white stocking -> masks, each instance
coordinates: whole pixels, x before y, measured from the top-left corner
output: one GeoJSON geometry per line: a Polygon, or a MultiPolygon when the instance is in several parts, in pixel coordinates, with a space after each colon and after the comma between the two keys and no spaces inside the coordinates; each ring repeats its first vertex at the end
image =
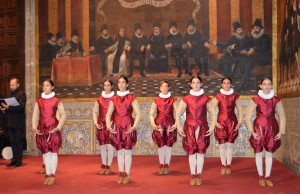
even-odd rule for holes
{"type": "Polygon", "coordinates": [[[201,174],[203,169],[204,163],[204,154],[198,154],[197,152],[197,174],[201,174]]]}
{"type": "Polygon", "coordinates": [[[272,156],[273,154],[269,152],[266,151],[265,153],[265,157],[266,169],[265,177],[270,177],[272,165],[272,160],[273,160],[272,156]]]}
{"type": "Polygon", "coordinates": [[[58,161],[58,154],[56,153],[51,153],[51,174],[55,175],[57,167],[58,161]]]}
{"type": "Polygon", "coordinates": [[[125,170],[128,176],[129,176],[130,172],[131,165],[132,161],[132,157],[131,150],[125,150],[125,170]]]}
{"type": "Polygon", "coordinates": [[[231,165],[233,154],[233,143],[227,143],[227,165],[231,165]]]}
{"type": "Polygon", "coordinates": [[[221,162],[223,166],[226,166],[226,157],[227,147],[227,143],[223,143],[225,144],[220,144],[220,154],[221,162]]]}
{"type": "Polygon", "coordinates": [[[125,160],[124,153],[125,155],[124,150],[124,149],[117,151],[117,156],[118,162],[119,172],[124,172],[124,162],[125,164],[124,158],[125,160]]]}
{"type": "Polygon", "coordinates": [[[46,175],[49,175],[47,176],[51,175],[51,152],[47,152],[49,153],[44,154],[44,162],[46,170],[46,175]]]}
{"type": "Polygon", "coordinates": [[[263,172],[262,157],[262,152],[258,153],[256,153],[255,156],[256,165],[258,172],[259,176],[263,176],[263,172]]]}
{"type": "Polygon", "coordinates": [[[158,148],[159,162],[161,165],[164,165],[165,162],[164,161],[166,149],[166,146],[162,146],[164,147],[158,148]]]}
{"type": "Polygon", "coordinates": [[[168,147],[166,146],[165,162],[165,163],[169,165],[170,165],[170,163],[172,152],[172,147],[168,147]]]}
{"type": "Polygon", "coordinates": [[[113,160],[114,153],[114,149],[112,145],[111,144],[107,144],[108,154],[108,161],[107,165],[110,166],[111,166],[111,164],[113,160]]]}
{"type": "Polygon", "coordinates": [[[195,175],[196,171],[196,154],[192,154],[194,155],[189,155],[189,163],[191,174],[191,175],[195,175]]]}
{"type": "Polygon", "coordinates": [[[107,156],[106,149],[106,145],[101,145],[100,148],[102,163],[104,165],[106,165],[106,160],[107,156]]]}

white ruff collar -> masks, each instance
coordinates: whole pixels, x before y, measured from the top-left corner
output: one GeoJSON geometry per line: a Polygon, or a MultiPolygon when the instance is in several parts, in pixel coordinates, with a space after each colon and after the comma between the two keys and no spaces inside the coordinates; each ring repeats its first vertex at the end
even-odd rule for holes
{"type": "Polygon", "coordinates": [[[62,46],[66,45],[65,44],[64,40],[62,43],[57,43],[57,45],[62,46]]]}
{"type": "Polygon", "coordinates": [[[245,36],[244,32],[242,35],[240,35],[236,33],[234,33],[234,37],[235,37],[240,40],[244,38],[245,36]]]}
{"type": "Polygon", "coordinates": [[[201,96],[203,93],[204,95],[204,91],[201,87],[200,91],[196,92],[192,90],[190,90],[190,94],[194,96],[201,96]]]}
{"type": "Polygon", "coordinates": [[[178,33],[178,28],[175,33],[171,31],[173,30],[169,29],[171,30],[169,31],[171,35],[177,35],[178,33]]]}
{"type": "Polygon", "coordinates": [[[51,92],[51,93],[47,95],[43,92],[41,95],[41,97],[45,99],[49,99],[55,96],[55,92],[51,92]]]}
{"type": "Polygon", "coordinates": [[[165,95],[161,93],[159,93],[159,97],[163,98],[167,98],[171,97],[171,93],[169,92],[165,95]]]}
{"type": "Polygon", "coordinates": [[[262,90],[259,90],[258,94],[261,98],[266,99],[270,99],[274,97],[274,91],[275,90],[271,89],[269,94],[264,94],[262,90]]]}
{"type": "Polygon", "coordinates": [[[233,88],[229,88],[231,89],[228,91],[226,91],[222,89],[220,89],[220,92],[225,95],[229,95],[233,94],[234,90],[233,88]]]}
{"type": "Polygon", "coordinates": [[[160,32],[158,33],[154,33],[155,36],[157,36],[161,33],[160,32]]]}
{"type": "Polygon", "coordinates": [[[114,96],[114,91],[110,91],[112,92],[109,94],[105,94],[105,91],[102,91],[101,95],[103,96],[101,97],[108,98],[112,98],[110,97],[114,96]]]}
{"type": "Polygon", "coordinates": [[[56,42],[50,41],[52,40],[48,40],[48,43],[53,46],[56,46],[56,42]]]}
{"type": "Polygon", "coordinates": [[[195,26],[194,29],[191,33],[189,30],[187,31],[189,35],[191,35],[195,34],[196,30],[195,26]]]}
{"type": "Polygon", "coordinates": [[[253,32],[252,33],[252,37],[255,39],[257,39],[261,37],[264,33],[264,29],[260,29],[262,30],[257,34],[253,32]]]}
{"type": "Polygon", "coordinates": [[[109,34],[108,33],[106,37],[104,34],[101,34],[102,38],[107,39],[109,38],[109,34]]]}
{"type": "Polygon", "coordinates": [[[127,95],[128,93],[129,95],[129,90],[128,90],[124,92],[118,91],[117,90],[117,95],[122,97],[127,95]]]}
{"type": "Polygon", "coordinates": [[[138,35],[135,31],[135,36],[138,38],[142,38],[143,37],[143,33],[140,35],[138,35]]]}
{"type": "Polygon", "coordinates": [[[72,38],[71,37],[72,42],[76,43],[77,45],[79,42],[80,41],[76,41],[72,38]]]}

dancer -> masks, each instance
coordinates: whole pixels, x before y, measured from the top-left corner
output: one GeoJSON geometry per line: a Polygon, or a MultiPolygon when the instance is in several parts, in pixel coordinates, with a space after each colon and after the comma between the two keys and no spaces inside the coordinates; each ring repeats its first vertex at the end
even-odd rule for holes
{"type": "Polygon", "coordinates": [[[220,89],[220,93],[213,98],[213,104],[212,104],[214,111],[218,106],[219,111],[215,131],[215,139],[219,142],[220,148],[220,156],[222,165],[221,170],[221,174],[231,174],[231,164],[233,153],[233,146],[234,142],[238,135],[238,130],[241,125],[243,119],[242,106],[241,102],[239,99],[239,95],[235,94],[232,85],[232,79],[228,77],[222,79],[221,84],[222,89],[220,89]],[[239,119],[238,121],[235,112],[235,108],[237,108],[239,115],[239,119]]]}
{"type": "Polygon", "coordinates": [[[117,96],[112,97],[109,105],[106,117],[106,124],[108,129],[112,134],[112,145],[116,148],[117,152],[118,165],[120,174],[117,183],[121,184],[122,183],[126,184],[130,182],[130,178],[129,177],[132,159],[131,148],[136,144],[137,138],[137,130],[141,115],[139,105],[135,97],[130,95],[128,89],[128,78],[122,75],[118,80],[118,85],[119,91],[117,91],[117,96]],[[133,119],[132,114],[134,110],[135,115],[135,119],[133,119]],[[113,113],[112,122],[111,121],[111,117],[113,113]],[[124,163],[125,165],[125,172],[124,169],[124,163]]]}
{"type": "Polygon", "coordinates": [[[172,97],[169,91],[170,87],[169,86],[169,82],[165,80],[160,82],[160,93],[158,98],[155,98],[152,104],[149,117],[150,119],[151,125],[153,129],[152,136],[153,141],[158,145],[158,151],[160,167],[158,174],[162,175],[163,174],[169,174],[169,168],[172,152],[172,145],[176,142],[177,138],[177,133],[176,126],[173,114],[175,112],[176,115],[177,107],[176,98],[172,97]]]}
{"type": "Polygon", "coordinates": [[[102,91],[102,93],[100,97],[98,97],[95,103],[93,111],[93,115],[94,125],[95,125],[97,129],[97,133],[96,135],[100,145],[100,149],[102,162],[101,168],[103,169],[100,172],[101,175],[106,174],[110,174],[111,172],[111,164],[113,160],[114,150],[112,145],[111,144],[110,133],[107,129],[106,124],[106,115],[109,104],[111,99],[114,95],[114,91],[112,91],[113,86],[113,82],[108,79],[104,81],[104,91],[102,91]]]}
{"type": "Polygon", "coordinates": [[[36,136],[36,140],[37,146],[43,154],[44,162],[46,170],[46,177],[43,185],[53,185],[55,182],[55,176],[58,160],[58,154],[57,154],[62,142],[61,134],[61,130],[66,119],[65,111],[62,103],[59,99],[55,97],[54,88],[54,84],[52,80],[48,79],[43,82],[43,89],[42,98],[38,99],[35,104],[33,114],[32,123],[34,131],[34,135],[36,136]],[[60,119],[59,121],[56,117],[58,111],[60,119]]]}
{"type": "Polygon", "coordinates": [[[254,150],[255,154],[256,167],[258,171],[259,177],[259,185],[272,187],[273,183],[270,178],[273,158],[273,153],[280,147],[281,143],[281,135],[284,134],[286,126],[286,120],[284,111],[282,103],[278,97],[274,96],[274,92],[272,89],[272,82],[270,78],[265,78],[261,80],[260,86],[261,90],[259,90],[258,95],[251,100],[249,104],[248,110],[246,116],[246,122],[248,130],[252,134],[249,141],[254,150]],[[262,161],[263,149],[265,149],[265,177],[263,177],[263,166],[262,161]],[[252,122],[252,114],[256,108],[256,119],[252,122]],[[275,116],[276,111],[279,118],[279,126],[275,116]]]}
{"type": "Polygon", "coordinates": [[[211,98],[205,95],[204,94],[204,90],[201,88],[202,84],[202,78],[198,75],[193,75],[190,80],[190,85],[192,89],[189,95],[184,97],[180,102],[176,116],[176,123],[179,134],[183,137],[182,143],[184,148],[187,152],[189,156],[189,162],[192,178],[190,181],[190,185],[202,185],[202,179],[201,175],[204,163],[204,155],[206,152],[206,150],[210,143],[210,136],[213,132],[215,126],[216,118],[215,110],[211,108],[211,98]],[[181,116],[186,110],[186,120],[184,124],[184,128],[182,130],[181,123],[181,116]],[[208,126],[207,117],[207,112],[208,110],[211,120],[210,126],[208,126]]]}

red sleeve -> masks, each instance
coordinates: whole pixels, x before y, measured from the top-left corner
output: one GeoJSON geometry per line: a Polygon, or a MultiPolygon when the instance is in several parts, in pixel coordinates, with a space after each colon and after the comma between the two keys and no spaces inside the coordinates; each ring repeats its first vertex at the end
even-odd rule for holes
{"type": "Polygon", "coordinates": [[[158,98],[156,98],[152,101],[156,104],[157,104],[157,102],[158,98]]]}
{"type": "Polygon", "coordinates": [[[176,100],[177,102],[177,98],[173,97],[172,96],[173,100],[173,104],[176,100]]]}
{"type": "Polygon", "coordinates": [[[216,95],[215,98],[220,101],[221,100],[220,97],[221,96],[220,93],[216,95]]]}
{"type": "Polygon", "coordinates": [[[213,99],[210,97],[205,95],[207,99],[207,103],[208,103],[213,99]]]}
{"type": "Polygon", "coordinates": [[[255,104],[259,103],[258,102],[258,96],[254,97],[252,99],[255,104]]]}
{"type": "Polygon", "coordinates": [[[137,98],[135,97],[130,95],[131,99],[130,98],[130,103],[134,103],[132,102],[137,98]]]}
{"type": "Polygon", "coordinates": [[[235,94],[235,100],[238,100],[240,96],[241,95],[235,94]]]}
{"type": "Polygon", "coordinates": [[[275,96],[274,95],[274,99],[276,104],[279,103],[281,99],[279,97],[275,96]]]}
{"type": "Polygon", "coordinates": [[[182,101],[187,104],[187,97],[189,96],[186,96],[182,98],[182,101]]]}

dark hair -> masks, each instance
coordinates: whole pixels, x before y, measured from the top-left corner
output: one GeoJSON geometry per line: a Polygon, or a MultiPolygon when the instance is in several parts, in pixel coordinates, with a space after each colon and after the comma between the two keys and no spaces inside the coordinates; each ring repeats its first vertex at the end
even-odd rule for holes
{"type": "Polygon", "coordinates": [[[232,83],[232,79],[229,77],[224,77],[221,81],[221,85],[225,79],[226,81],[226,79],[230,81],[231,85],[232,83]]]}
{"type": "MultiPolygon", "coordinates": [[[[51,79],[47,79],[42,82],[44,83],[45,82],[49,82],[50,83],[52,87],[54,87],[54,83],[51,79]]],[[[51,90],[54,91],[54,90],[55,89],[51,90]]]]}
{"type": "MultiPolygon", "coordinates": [[[[119,81],[122,77],[126,82],[126,84],[129,84],[129,81],[127,77],[123,75],[121,75],[118,80],[119,81]]],[[[128,87],[125,88],[128,89],[128,87]]]]}
{"type": "Polygon", "coordinates": [[[109,82],[112,87],[113,85],[113,81],[109,79],[106,79],[103,83],[104,85],[105,82],[109,82]]]}
{"type": "Polygon", "coordinates": [[[260,82],[260,85],[262,85],[262,83],[266,80],[270,80],[272,84],[272,79],[268,77],[264,77],[260,82]]]}
{"type": "Polygon", "coordinates": [[[163,80],[160,82],[160,86],[161,88],[162,84],[166,83],[168,86],[169,87],[170,86],[168,81],[167,80],[163,80]]]}
{"type": "Polygon", "coordinates": [[[17,84],[20,84],[20,80],[18,78],[14,77],[15,78],[11,78],[10,81],[15,80],[16,80],[17,84]]]}
{"type": "Polygon", "coordinates": [[[199,79],[201,83],[203,83],[202,80],[202,79],[199,75],[195,74],[190,78],[189,84],[190,83],[192,83],[192,80],[195,78],[199,79]]]}

